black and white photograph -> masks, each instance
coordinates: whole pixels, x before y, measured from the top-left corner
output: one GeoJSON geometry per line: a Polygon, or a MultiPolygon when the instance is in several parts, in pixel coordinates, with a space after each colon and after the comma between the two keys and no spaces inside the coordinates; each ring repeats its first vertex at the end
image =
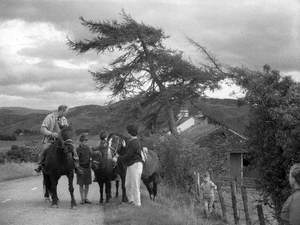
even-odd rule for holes
{"type": "Polygon", "coordinates": [[[63,0],[0,0],[0,225],[300,225],[300,0],[63,0]]]}

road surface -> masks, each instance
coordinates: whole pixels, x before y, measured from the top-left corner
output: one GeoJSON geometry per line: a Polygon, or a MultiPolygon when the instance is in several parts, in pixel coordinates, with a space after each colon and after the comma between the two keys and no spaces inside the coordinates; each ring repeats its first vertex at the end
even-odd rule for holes
{"type": "Polygon", "coordinates": [[[90,192],[88,197],[92,202],[91,206],[88,204],[80,205],[80,197],[78,189],[78,185],[76,185],[76,177],[74,180],[75,196],[78,206],[74,209],[70,209],[70,196],[68,189],[67,178],[65,177],[60,178],[58,186],[58,195],[60,200],[59,204],[59,208],[51,208],[49,202],[44,201],[43,196],[42,176],[33,177],[20,179],[3,182],[0,182],[0,225],[95,225],[93,224],[102,225],[104,218],[103,207],[98,204],[99,198],[99,189],[98,184],[94,183],[90,186],[90,192]]]}

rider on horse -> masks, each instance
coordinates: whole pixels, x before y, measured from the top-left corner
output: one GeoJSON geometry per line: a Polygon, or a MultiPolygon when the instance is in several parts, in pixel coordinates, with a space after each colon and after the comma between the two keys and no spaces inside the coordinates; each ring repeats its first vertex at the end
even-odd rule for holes
{"type": "MultiPolygon", "coordinates": [[[[41,126],[41,132],[43,135],[43,140],[42,151],[40,160],[39,165],[35,170],[37,172],[41,172],[43,166],[45,162],[46,154],[47,150],[52,143],[59,137],[60,131],[62,129],[69,126],[66,117],[65,117],[68,112],[68,107],[65,105],[60,105],[57,111],[51,113],[46,116],[41,126]]],[[[76,151],[74,147],[73,149],[73,156],[75,163],[75,168],[78,169],[79,165],[78,160],[78,156],[76,151]]]]}

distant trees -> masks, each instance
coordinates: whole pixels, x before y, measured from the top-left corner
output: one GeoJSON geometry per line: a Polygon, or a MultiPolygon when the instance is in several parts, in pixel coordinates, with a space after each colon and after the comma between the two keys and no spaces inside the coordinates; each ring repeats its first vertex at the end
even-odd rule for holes
{"type": "Polygon", "coordinates": [[[163,45],[163,40],[168,38],[161,29],[157,28],[137,22],[129,15],[122,11],[123,21],[119,22],[115,20],[94,22],[80,18],[82,25],[87,27],[91,33],[95,34],[94,38],[77,41],[68,40],[68,44],[71,49],[79,53],[84,53],[90,50],[94,50],[100,54],[106,51],[119,53],[119,55],[107,68],[91,73],[100,91],[105,87],[109,87],[112,91],[114,96],[123,98],[136,97],[142,107],[140,112],[145,113],[142,109],[150,105],[152,108],[152,113],[150,116],[154,121],[160,113],[165,112],[167,116],[170,131],[174,134],[177,133],[175,122],[174,107],[180,105],[186,100],[203,95],[204,90],[208,88],[213,89],[218,87],[218,81],[223,78],[219,70],[204,66],[199,68],[183,58],[182,52],[168,49],[163,45]]]}
{"type": "Polygon", "coordinates": [[[251,71],[246,69],[234,68],[232,70],[233,76],[241,86],[247,90],[245,100],[250,106],[250,110],[249,141],[253,162],[259,171],[260,184],[266,199],[270,198],[278,220],[282,205],[291,191],[288,182],[288,173],[290,166],[296,162],[300,162],[300,85],[288,77],[281,76],[279,71],[271,70],[270,65],[264,65],[263,72],[251,71]]]}

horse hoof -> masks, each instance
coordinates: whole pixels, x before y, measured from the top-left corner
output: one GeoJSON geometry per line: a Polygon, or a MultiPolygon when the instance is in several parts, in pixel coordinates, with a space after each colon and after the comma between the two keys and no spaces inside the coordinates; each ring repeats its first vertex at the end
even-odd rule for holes
{"type": "Polygon", "coordinates": [[[50,202],[50,198],[49,197],[45,197],[44,200],[46,202],[50,202]]]}
{"type": "Polygon", "coordinates": [[[53,204],[52,203],[51,208],[58,208],[58,205],[57,204],[53,204]]]}

